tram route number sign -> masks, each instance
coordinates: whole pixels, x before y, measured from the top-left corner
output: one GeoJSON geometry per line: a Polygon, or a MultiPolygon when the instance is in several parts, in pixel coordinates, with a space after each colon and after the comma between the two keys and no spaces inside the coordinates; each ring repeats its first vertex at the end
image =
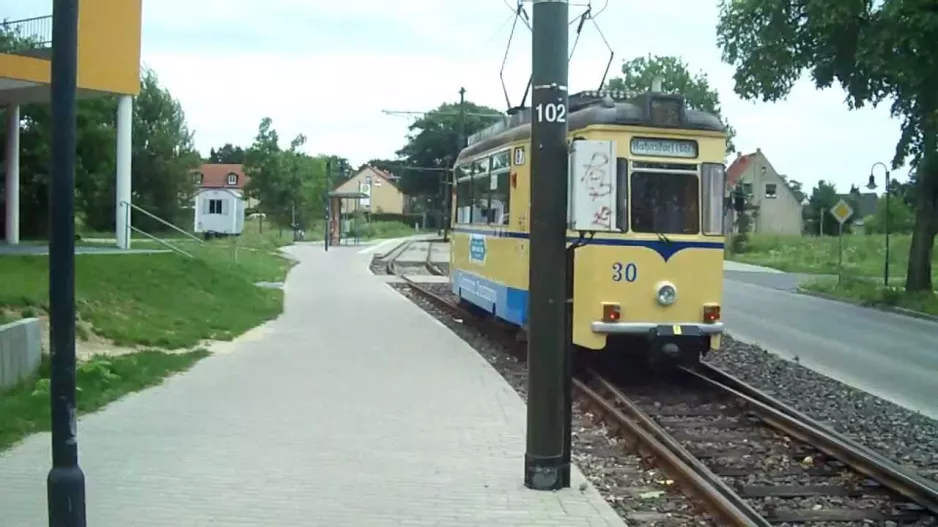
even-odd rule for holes
{"type": "Polygon", "coordinates": [[[850,205],[842,198],[835,206],[830,209],[830,212],[841,226],[852,217],[854,212],[850,205]]]}

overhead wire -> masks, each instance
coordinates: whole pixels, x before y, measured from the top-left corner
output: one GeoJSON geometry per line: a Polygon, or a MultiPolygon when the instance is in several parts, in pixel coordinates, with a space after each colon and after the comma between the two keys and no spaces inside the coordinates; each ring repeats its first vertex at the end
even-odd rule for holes
{"type": "MultiPolygon", "coordinates": [[[[610,0],[605,0],[602,8],[593,13],[592,0],[584,4],[570,4],[574,6],[584,7],[584,11],[568,23],[568,26],[577,25],[573,44],[568,57],[568,64],[572,59],[587,20],[591,21],[605,46],[609,52],[609,57],[598,88],[602,89],[607,79],[611,65],[615,57],[615,52],[598,24],[597,19],[609,6],[610,0]]],[[[523,0],[517,0],[514,6],[510,0],[503,0],[504,4],[513,14],[513,20],[511,32],[509,36],[499,74],[502,88],[509,114],[513,113],[525,107],[533,79],[533,73],[529,78],[519,106],[513,108],[504,77],[504,73],[518,20],[522,20],[528,30],[532,31],[531,20],[525,9],[523,0]]]]}

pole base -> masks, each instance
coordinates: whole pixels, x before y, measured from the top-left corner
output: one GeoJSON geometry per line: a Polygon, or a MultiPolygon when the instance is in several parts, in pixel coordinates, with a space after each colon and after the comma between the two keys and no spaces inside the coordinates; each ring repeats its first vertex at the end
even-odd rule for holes
{"type": "Polygon", "coordinates": [[[81,467],[77,466],[55,467],[51,469],[47,478],[49,523],[50,527],[86,527],[85,479],[81,467]]]}
{"type": "Polygon", "coordinates": [[[524,484],[528,489],[547,491],[559,490],[569,485],[570,464],[565,462],[563,455],[547,457],[542,457],[525,454],[525,467],[524,484]]]}

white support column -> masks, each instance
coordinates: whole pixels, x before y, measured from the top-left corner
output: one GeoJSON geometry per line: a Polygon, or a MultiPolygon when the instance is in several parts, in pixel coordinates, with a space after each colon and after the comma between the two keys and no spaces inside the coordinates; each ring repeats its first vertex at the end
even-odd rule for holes
{"type": "Polygon", "coordinates": [[[116,235],[117,247],[123,249],[130,249],[131,233],[130,227],[131,215],[130,209],[132,184],[131,175],[132,122],[133,118],[132,103],[132,96],[124,95],[119,98],[117,114],[116,184],[115,198],[116,202],[116,235]]]}
{"type": "Polygon", "coordinates": [[[9,105],[7,109],[7,128],[5,186],[6,211],[5,222],[5,241],[11,245],[18,245],[20,237],[20,230],[19,226],[20,212],[19,200],[20,196],[20,109],[19,105],[9,105]]]}

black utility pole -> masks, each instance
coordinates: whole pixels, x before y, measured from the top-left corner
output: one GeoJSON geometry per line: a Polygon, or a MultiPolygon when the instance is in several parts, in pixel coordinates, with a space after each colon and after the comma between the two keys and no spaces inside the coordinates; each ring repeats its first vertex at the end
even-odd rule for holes
{"type": "Polygon", "coordinates": [[[456,182],[455,162],[462,150],[466,147],[465,128],[467,115],[465,105],[465,88],[461,87],[459,91],[460,96],[459,109],[458,138],[458,146],[456,156],[453,161],[452,170],[448,178],[449,184],[444,187],[445,197],[445,201],[444,212],[445,216],[444,221],[444,241],[448,241],[448,235],[450,227],[451,215],[450,209],[452,198],[452,194],[451,189],[455,188],[456,182]]]}
{"type": "Polygon", "coordinates": [[[531,172],[530,273],[528,364],[527,439],[524,481],[526,487],[538,490],[556,490],[569,484],[569,462],[565,462],[565,435],[570,433],[565,424],[568,401],[564,394],[565,378],[569,373],[566,366],[566,270],[563,264],[566,260],[568,152],[566,143],[568,95],[568,24],[569,0],[533,0],[532,103],[531,172]]]}
{"type": "Polygon", "coordinates": [[[78,463],[76,391],[75,318],[74,203],[76,146],[76,120],[78,0],[55,0],[53,10],[51,81],[52,117],[51,174],[49,196],[50,224],[49,270],[49,298],[51,357],[50,388],[52,446],[53,465],[47,477],[49,527],[86,527],[84,475],[78,463]]]}
{"type": "Polygon", "coordinates": [[[324,251],[328,253],[329,244],[331,209],[331,198],[329,195],[332,183],[332,162],[331,160],[326,163],[326,177],[325,206],[325,224],[324,229],[325,233],[324,238],[324,251]]]}

